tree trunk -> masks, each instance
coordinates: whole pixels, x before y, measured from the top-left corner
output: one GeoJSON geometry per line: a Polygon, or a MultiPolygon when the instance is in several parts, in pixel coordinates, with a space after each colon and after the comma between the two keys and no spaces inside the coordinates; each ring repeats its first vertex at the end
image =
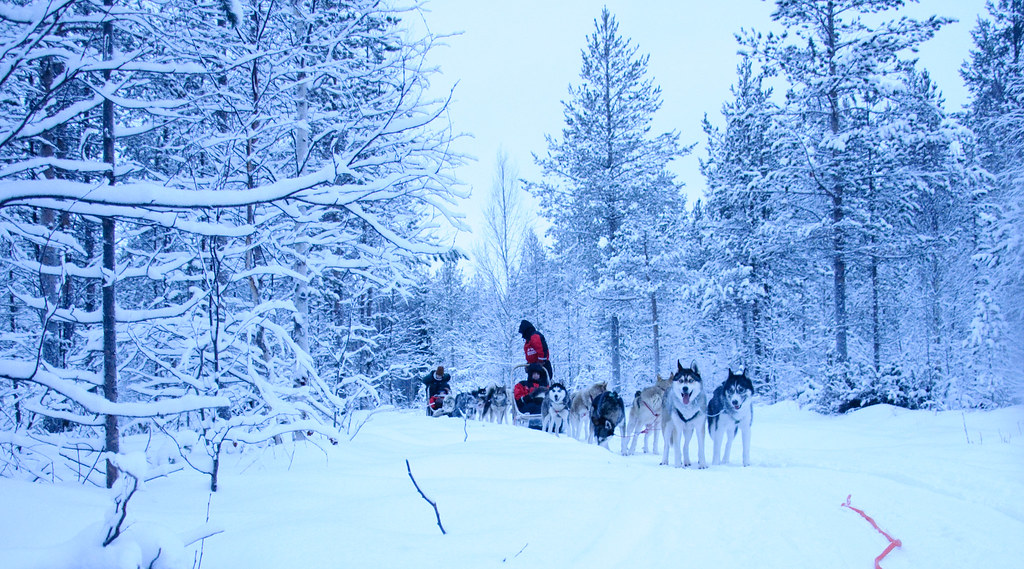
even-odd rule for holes
{"type": "MultiPolygon", "coordinates": [[[[246,139],[246,187],[251,190],[255,188],[257,184],[256,146],[258,142],[255,135],[259,126],[259,121],[253,119],[250,126],[250,134],[246,139]]],[[[246,251],[245,263],[250,275],[248,279],[253,307],[258,306],[262,300],[261,288],[263,283],[262,278],[258,279],[252,274],[257,262],[256,253],[253,249],[252,236],[246,235],[246,251]]],[[[253,117],[258,116],[260,99],[259,85],[258,58],[253,58],[250,71],[250,80],[252,109],[253,117]]],[[[256,345],[260,348],[263,362],[268,365],[270,361],[270,352],[265,339],[265,327],[257,322],[256,345]]],[[[253,37],[258,37],[257,31],[260,27],[259,12],[254,10],[251,19],[253,37]]],[[[254,205],[247,205],[246,210],[247,223],[251,225],[255,224],[255,209],[254,205]]],[[[252,46],[253,51],[257,51],[257,46],[252,46]]]]}
{"type": "MultiPolygon", "coordinates": [[[[116,337],[115,282],[115,220],[105,216],[102,220],[103,275],[102,294],[103,344],[104,348],[104,396],[108,401],[116,402],[118,397],[116,337]]],[[[103,101],[102,116],[103,146],[103,158],[108,167],[107,177],[109,186],[115,185],[114,122],[114,108],[112,100],[108,98],[103,101]]],[[[117,415],[110,414],[105,417],[105,452],[119,453],[119,428],[117,415]]],[[[108,61],[113,60],[113,25],[109,19],[103,22],[103,60],[108,61]]],[[[106,484],[109,489],[118,479],[118,470],[108,458],[106,465],[106,484]]],[[[103,76],[106,84],[110,85],[111,71],[104,71],[103,76]]],[[[104,5],[109,9],[113,7],[113,0],[104,0],[104,5]]]]}
{"type": "MultiPolygon", "coordinates": [[[[60,336],[57,322],[48,318],[49,309],[59,307],[58,289],[60,285],[57,273],[60,262],[58,249],[47,242],[40,246],[39,252],[41,293],[46,304],[39,316],[44,327],[42,342],[42,360],[53,366],[60,367],[62,359],[61,355],[60,336]]],[[[55,76],[62,71],[62,66],[49,58],[44,58],[40,73],[40,82],[44,92],[50,92],[55,76]]],[[[55,145],[53,132],[47,132],[40,137],[38,155],[45,159],[53,158],[55,145]]],[[[57,211],[49,208],[41,208],[39,224],[49,233],[57,230],[57,211]]],[[[57,178],[53,167],[46,167],[43,174],[48,181],[57,178]]]]}
{"type": "MultiPolygon", "coordinates": [[[[879,261],[878,256],[873,254],[870,261],[870,272],[872,292],[872,345],[873,365],[876,375],[880,370],[880,353],[881,347],[879,285],[878,265],[879,261]]],[[[875,241],[874,237],[871,241],[875,241]]]]}
{"type": "MultiPolygon", "coordinates": [[[[297,125],[295,131],[295,144],[296,176],[301,176],[307,159],[309,140],[308,128],[306,124],[308,116],[308,103],[307,99],[308,85],[305,72],[301,70],[304,60],[300,57],[299,62],[300,70],[297,75],[298,83],[296,90],[297,125]]],[[[295,48],[302,49],[306,41],[307,33],[307,27],[302,10],[302,0],[293,0],[293,11],[295,36],[299,39],[301,45],[295,48]]]]}
{"type": "MultiPolygon", "coordinates": [[[[292,337],[298,347],[307,353],[309,348],[308,335],[308,302],[309,292],[306,278],[308,274],[308,266],[305,260],[305,256],[309,249],[308,243],[298,243],[295,247],[297,259],[292,268],[300,278],[296,278],[293,293],[293,299],[294,307],[292,337]]],[[[297,229],[301,230],[301,226],[297,229]]]]}
{"type": "Polygon", "coordinates": [[[751,320],[753,356],[750,365],[751,373],[749,375],[757,388],[760,382],[761,393],[771,393],[773,403],[777,398],[774,382],[770,380],[770,376],[767,370],[765,348],[765,342],[761,335],[767,328],[763,322],[761,301],[756,298],[751,302],[751,320]]]}
{"type": "Polygon", "coordinates": [[[210,475],[210,491],[214,492],[218,491],[219,483],[219,476],[220,456],[223,443],[223,440],[214,445],[214,449],[211,472],[210,475]]]}
{"type": "Polygon", "coordinates": [[[845,246],[845,237],[840,224],[843,219],[842,188],[837,185],[834,190],[832,216],[833,247],[834,293],[835,319],[835,340],[837,364],[844,366],[848,360],[847,333],[848,325],[846,307],[846,266],[844,250],[845,246]]]}
{"type": "MultiPolygon", "coordinates": [[[[104,363],[104,396],[108,401],[116,402],[118,398],[115,291],[115,224],[113,218],[102,218],[103,236],[103,273],[102,304],[104,363]]],[[[119,453],[119,433],[118,416],[109,413],[105,419],[105,451],[111,453],[119,453]]],[[[118,476],[117,468],[107,459],[106,468],[106,482],[108,488],[112,487],[118,476]]]]}
{"type": "MultiPolygon", "coordinates": [[[[293,299],[296,311],[293,316],[293,338],[300,349],[305,353],[309,353],[309,331],[308,327],[309,311],[308,307],[309,295],[307,276],[309,272],[306,257],[311,247],[305,238],[304,231],[307,224],[301,223],[296,225],[296,235],[300,242],[295,245],[296,261],[293,268],[300,278],[296,280],[293,299]]],[[[296,114],[295,145],[296,176],[301,176],[308,151],[308,130],[305,125],[308,117],[307,86],[304,72],[299,71],[296,92],[296,114]]],[[[300,44],[296,49],[300,49],[306,35],[306,26],[303,17],[301,0],[293,0],[294,33],[300,44]]],[[[305,385],[308,381],[306,370],[296,367],[296,381],[301,385],[305,385]]],[[[301,69],[302,63],[301,57],[298,62],[301,69]]]]}
{"type": "Polygon", "coordinates": [[[617,315],[612,315],[610,319],[611,351],[612,379],[612,384],[608,389],[619,388],[621,385],[620,343],[619,330],[619,320],[617,315]]]}
{"type": "Polygon", "coordinates": [[[660,336],[659,329],[659,320],[656,295],[653,291],[650,296],[652,320],[654,371],[652,378],[656,378],[661,370],[660,336]]]}
{"type": "MultiPolygon", "coordinates": [[[[845,380],[845,365],[848,360],[847,335],[848,325],[846,307],[846,281],[845,238],[841,225],[844,217],[843,198],[844,188],[838,181],[831,186],[832,208],[833,266],[834,274],[835,334],[836,362],[843,371],[840,372],[845,380]]],[[[836,63],[838,38],[836,37],[835,18],[835,5],[830,1],[827,8],[827,33],[829,68],[830,76],[834,78],[837,74],[836,63]]],[[[833,135],[838,135],[840,128],[839,94],[836,87],[832,87],[828,94],[830,110],[830,128],[833,135]]]]}

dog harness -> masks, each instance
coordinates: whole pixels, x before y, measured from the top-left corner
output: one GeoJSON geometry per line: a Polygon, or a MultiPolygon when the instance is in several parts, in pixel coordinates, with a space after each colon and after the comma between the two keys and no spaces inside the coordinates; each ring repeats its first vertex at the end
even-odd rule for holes
{"type": "Polygon", "coordinates": [[[646,425],[644,429],[641,432],[641,434],[646,434],[652,430],[656,430],[655,425],[660,415],[659,413],[655,412],[646,401],[641,401],[644,406],[651,412],[654,417],[654,420],[646,425]]]}
{"type": "Polygon", "coordinates": [[[688,423],[696,418],[701,412],[699,409],[688,419],[683,416],[682,412],[677,409],[676,413],[681,420],[685,423],[688,423]]]}

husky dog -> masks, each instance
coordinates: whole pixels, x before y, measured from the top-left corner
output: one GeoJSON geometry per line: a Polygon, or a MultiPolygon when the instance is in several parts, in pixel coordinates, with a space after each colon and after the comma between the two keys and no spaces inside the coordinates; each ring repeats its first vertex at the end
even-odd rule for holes
{"type": "Polygon", "coordinates": [[[449,414],[453,417],[471,419],[479,419],[482,413],[484,405],[484,389],[480,388],[469,392],[460,393],[454,397],[454,406],[449,414]]]}
{"type": "Polygon", "coordinates": [[[569,409],[570,401],[568,392],[563,384],[559,383],[554,383],[547,391],[541,405],[542,429],[546,432],[552,432],[556,434],[567,431],[569,413],[569,409]]]}
{"type": "Polygon", "coordinates": [[[683,368],[677,360],[677,371],[672,375],[670,384],[663,399],[661,422],[664,433],[664,444],[662,465],[668,465],[670,449],[675,448],[675,467],[691,466],[688,449],[691,437],[696,432],[698,445],[698,467],[703,469],[708,467],[705,458],[704,441],[707,417],[706,395],[703,389],[703,383],[695,361],[690,368],[683,368]],[[685,462],[681,462],[681,453],[685,458],[685,462]]]}
{"type": "Polygon", "coordinates": [[[503,423],[507,414],[509,403],[508,391],[506,387],[492,384],[486,388],[484,400],[483,418],[491,422],[503,423]]]}
{"type": "Polygon", "coordinates": [[[743,466],[749,466],[750,432],[752,421],[752,399],[754,392],[753,384],[744,372],[735,375],[729,368],[727,380],[715,390],[712,398],[708,405],[708,426],[713,443],[713,465],[728,464],[732,444],[738,430],[742,434],[743,452],[743,466]],[[726,438],[724,454],[720,455],[723,434],[726,438]]]}
{"type": "Polygon", "coordinates": [[[662,378],[659,373],[655,385],[637,391],[630,412],[623,439],[623,455],[634,454],[640,433],[644,436],[643,454],[648,453],[648,441],[653,431],[654,438],[653,452],[657,453],[659,445],[660,419],[663,397],[671,382],[662,378]],[[627,439],[631,441],[627,452],[626,447],[627,439]]]}
{"type": "Polygon", "coordinates": [[[570,410],[570,433],[574,438],[579,439],[583,436],[584,428],[586,428],[588,444],[593,440],[593,433],[592,424],[590,420],[590,412],[594,398],[607,391],[607,382],[598,382],[588,388],[573,395],[570,410]]]}
{"type": "Polygon", "coordinates": [[[593,431],[598,445],[608,448],[607,439],[613,436],[616,426],[622,423],[625,417],[625,411],[623,402],[618,393],[605,391],[594,398],[591,409],[590,416],[593,431]]]}

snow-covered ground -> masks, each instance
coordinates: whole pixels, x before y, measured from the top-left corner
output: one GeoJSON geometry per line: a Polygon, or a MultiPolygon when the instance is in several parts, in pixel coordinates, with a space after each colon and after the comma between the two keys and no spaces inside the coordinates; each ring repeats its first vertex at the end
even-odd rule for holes
{"type": "MultiPolygon", "coordinates": [[[[210,569],[381,567],[491,568],[504,567],[598,568],[667,566],[869,568],[889,542],[855,512],[840,506],[848,497],[904,545],[882,560],[883,568],[1012,568],[1024,561],[1024,407],[987,412],[913,412],[880,405],[839,417],[822,417],[787,403],[755,409],[751,466],[713,466],[706,470],[663,468],[655,455],[624,457],[599,447],[522,428],[444,418],[431,419],[411,411],[375,413],[353,439],[322,451],[307,441],[229,455],[223,467],[220,490],[210,498],[207,478],[188,470],[153,480],[130,502],[129,518],[142,536],[190,533],[207,521],[225,531],[204,541],[201,566],[210,569]],[[417,493],[406,470],[406,459],[423,492],[436,501],[447,536],[441,534],[432,508],[417,493]]],[[[87,528],[102,522],[111,505],[107,491],[78,485],[45,485],[1,479],[0,490],[0,567],[88,567],[99,559],[87,528]]],[[[193,566],[199,544],[173,554],[172,549],[153,566],[193,566]]]]}

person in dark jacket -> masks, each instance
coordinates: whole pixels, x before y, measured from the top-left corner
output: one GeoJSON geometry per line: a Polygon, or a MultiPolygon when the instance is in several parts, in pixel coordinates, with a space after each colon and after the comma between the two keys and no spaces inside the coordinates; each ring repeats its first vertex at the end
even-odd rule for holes
{"type": "Polygon", "coordinates": [[[451,393],[450,382],[451,378],[450,374],[446,373],[443,366],[438,366],[435,370],[429,373],[420,380],[426,386],[428,402],[428,415],[433,415],[433,412],[441,409],[444,397],[451,393]]]}

